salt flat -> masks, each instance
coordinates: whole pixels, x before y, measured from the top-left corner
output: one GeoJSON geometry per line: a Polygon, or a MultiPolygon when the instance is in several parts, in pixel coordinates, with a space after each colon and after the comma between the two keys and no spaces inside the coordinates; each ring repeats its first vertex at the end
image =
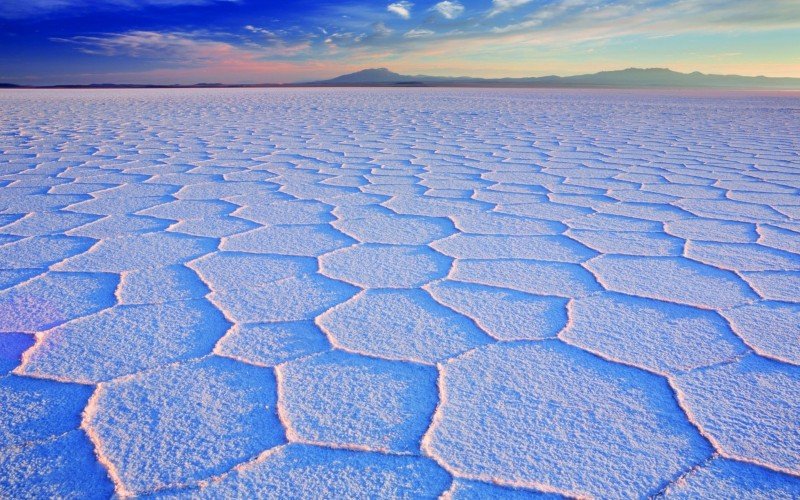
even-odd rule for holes
{"type": "Polygon", "coordinates": [[[427,89],[223,90],[0,91],[0,450],[0,497],[105,497],[119,495],[182,497],[418,497],[489,498],[547,495],[577,497],[798,498],[800,486],[800,96],[738,93],[427,89]]]}

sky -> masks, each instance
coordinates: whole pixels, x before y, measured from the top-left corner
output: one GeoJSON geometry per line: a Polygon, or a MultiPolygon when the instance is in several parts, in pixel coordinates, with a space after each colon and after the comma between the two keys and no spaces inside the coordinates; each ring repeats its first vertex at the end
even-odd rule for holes
{"type": "Polygon", "coordinates": [[[662,67],[687,72],[800,77],[800,0],[399,0],[395,1],[259,0],[0,0],[0,82],[40,85],[102,83],[179,84],[206,83],[285,83],[323,79],[366,68],[385,67],[399,73],[447,76],[510,77],[581,74],[632,67],[662,67]]]}

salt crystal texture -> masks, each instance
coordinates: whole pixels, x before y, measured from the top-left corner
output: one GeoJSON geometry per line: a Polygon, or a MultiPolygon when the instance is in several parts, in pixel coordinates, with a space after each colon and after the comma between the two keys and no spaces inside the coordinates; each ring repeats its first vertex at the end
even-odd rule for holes
{"type": "Polygon", "coordinates": [[[800,145],[797,94],[654,91],[446,89],[247,89],[32,91],[0,90],[0,498],[150,496],[188,498],[495,498],[538,497],[797,498],[800,494],[800,145]]]}

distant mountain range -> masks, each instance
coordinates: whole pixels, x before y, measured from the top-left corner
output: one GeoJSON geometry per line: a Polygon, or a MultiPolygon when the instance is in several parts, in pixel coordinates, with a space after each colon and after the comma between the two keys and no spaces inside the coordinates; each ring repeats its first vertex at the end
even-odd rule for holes
{"type": "Polygon", "coordinates": [[[695,72],[687,74],[663,68],[651,68],[645,69],[635,68],[564,77],[554,76],[510,78],[440,77],[420,75],[409,76],[395,73],[385,68],[368,69],[326,80],[311,83],[312,85],[331,86],[481,86],[514,87],[573,88],[716,88],[743,89],[800,89],[800,78],[779,78],[759,76],[753,77],[734,75],[718,75],[695,72]]]}
{"type": "Polygon", "coordinates": [[[444,77],[420,75],[402,75],[385,68],[371,68],[325,80],[287,84],[237,84],[201,83],[190,85],[91,84],[85,85],[23,86],[0,82],[0,88],[153,88],[282,87],[333,87],[337,86],[424,87],[509,87],[532,88],[692,88],[725,89],[792,90],[800,90],[800,78],[779,78],[775,77],[703,74],[699,72],[682,73],[663,68],[635,68],[564,77],[556,76],[509,78],[444,77]]]}

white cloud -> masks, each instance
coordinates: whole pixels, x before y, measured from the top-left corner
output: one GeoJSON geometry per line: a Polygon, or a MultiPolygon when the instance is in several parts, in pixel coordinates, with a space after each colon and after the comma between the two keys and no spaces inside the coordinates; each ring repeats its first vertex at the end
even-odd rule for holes
{"type": "Polygon", "coordinates": [[[275,32],[268,30],[264,28],[258,27],[251,25],[245,25],[244,29],[253,33],[261,34],[269,38],[278,38],[278,36],[275,32]]]}
{"type": "Polygon", "coordinates": [[[460,2],[456,1],[444,0],[434,5],[433,9],[446,19],[453,19],[459,16],[464,12],[465,8],[460,2]]]}
{"type": "Polygon", "coordinates": [[[533,0],[493,0],[493,8],[489,15],[492,16],[496,15],[500,13],[508,11],[531,2],[533,0]]]}
{"type": "Polygon", "coordinates": [[[410,11],[414,4],[405,0],[401,0],[401,1],[389,4],[386,10],[397,15],[404,19],[410,19],[411,15],[410,11]]]}
{"type": "Polygon", "coordinates": [[[435,32],[427,29],[413,29],[406,32],[403,36],[406,38],[420,38],[430,36],[436,33],[435,32]]]}

